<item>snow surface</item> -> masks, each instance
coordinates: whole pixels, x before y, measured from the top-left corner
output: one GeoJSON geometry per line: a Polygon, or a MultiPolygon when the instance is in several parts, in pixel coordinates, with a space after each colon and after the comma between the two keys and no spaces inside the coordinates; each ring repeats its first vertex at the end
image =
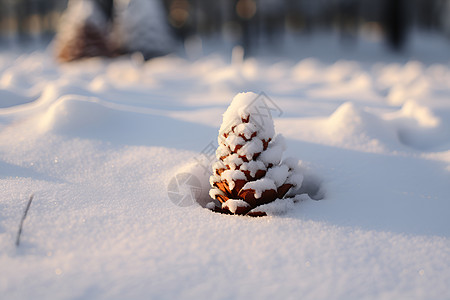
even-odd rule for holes
{"type": "Polygon", "coordinates": [[[171,55],[145,62],[135,56],[115,60],[91,59],[67,65],[56,65],[46,52],[37,52],[28,55],[0,53],[0,294],[3,299],[320,299],[450,299],[450,261],[450,67],[447,59],[431,64],[421,61],[369,63],[345,60],[328,62],[312,59],[297,61],[271,61],[266,59],[228,60],[214,54],[192,62],[171,55]],[[171,203],[166,190],[169,182],[177,172],[192,172],[200,178],[200,189],[208,195],[209,183],[201,162],[214,155],[221,116],[235,94],[244,91],[265,92],[283,111],[282,117],[275,119],[276,131],[286,137],[287,155],[301,159],[304,172],[303,191],[317,202],[305,196],[277,216],[256,218],[216,214],[199,206],[179,207],[171,203]],[[31,193],[35,197],[24,223],[20,247],[14,245],[21,217],[31,193]]]}

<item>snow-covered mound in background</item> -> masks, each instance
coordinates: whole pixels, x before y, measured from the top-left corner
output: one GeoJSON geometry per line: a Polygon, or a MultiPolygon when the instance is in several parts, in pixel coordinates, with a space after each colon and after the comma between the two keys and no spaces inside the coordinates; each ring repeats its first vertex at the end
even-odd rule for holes
{"type": "Polygon", "coordinates": [[[142,53],[144,57],[148,58],[163,55],[172,52],[175,45],[175,40],[167,22],[166,13],[162,6],[162,2],[158,1],[138,0],[115,0],[115,6],[116,10],[115,15],[115,27],[114,38],[118,40],[121,48],[129,53],[138,51],[142,53]]]}
{"type": "Polygon", "coordinates": [[[244,299],[341,299],[358,298],[381,299],[449,299],[450,265],[450,69],[448,63],[428,65],[419,62],[366,64],[354,61],[339,61],[330,65],[310,58],[297,63],[235,58],[231,64],[216,55],[191,62],[175,57],[163,57],[143,63],[137,56],[115,60],[91,59],[64,66],[55,65],[46,53],[35,53],[12,59],[10,54],[0,54],[0,264],[5,271],[0,276],[0,294],[6,299],[96,299],[101,298],[244,299]],[[286,136],[287,155],[301,158],[304,176],[302,191],[310,196],[279,216],[256,219],[215,214],[195,204],[187,207],[175,205],[167,190],[173,181],[177,194],[183,187],[175,175],[182,173],[194,175],[200,182],[195,191],[196,200],[204,206],[207,202],[209,186],[204,166],[209,167],[211,150],[217,147],[216,140],[221,118],[233,95],[244,90],[263,91],[281,108],[282,116],[273,116],[277,132],[286,136]],[[31,193],[35,197],[24,223],[20,247],[14,246],[19,222],[31,193]]]}

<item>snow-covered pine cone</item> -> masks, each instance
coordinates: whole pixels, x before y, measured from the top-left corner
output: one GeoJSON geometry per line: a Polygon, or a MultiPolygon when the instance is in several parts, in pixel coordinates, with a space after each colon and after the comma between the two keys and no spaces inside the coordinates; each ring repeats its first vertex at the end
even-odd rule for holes
{"type": "Polygon", "coordinates": [[[106,56],[110,56],[109,35],[110,24],[105,14],[95,1],[89,0],[71,0],[69,4],[68,8],[62,18],[60,27],[55,38],[55,50],[57,58],[61,61],[71,61],[85,57],[106,56]]]}
{"type": "Polygon", "coordinates": [[[114,37],[116,50],[120,53],[127,53],[140,52],[147,59],[157,56],[165,55],[172,51],[175,45],[175,40],[167,22],[166,13],[160,0],[115,0],[115,21],[113,33],[114,37]]]}
{"type": "Polygon", "coordinates": [[[223,116],[223,120],[218,139],[219,145],[216,152],[217,161],[213,165],[213,174],[210,179],[211,188],[209,196],[221,202],[221,207],[214,207],[213,210],[224,213],[255,216],[263,216],[267,214],[257,207],[286,197],[289,191],[297,190],[300,186],[303,178],[298,169],[298,161],[291,158],[282,161],[282,155],[285,148],[284,138],[280,135],[275,136],[274,125],[270,116],[266,114],[266,118],[261,119],[261,112],[254,101],[258,95],[249,92],[236,95],[231,104],[223,116]]]}

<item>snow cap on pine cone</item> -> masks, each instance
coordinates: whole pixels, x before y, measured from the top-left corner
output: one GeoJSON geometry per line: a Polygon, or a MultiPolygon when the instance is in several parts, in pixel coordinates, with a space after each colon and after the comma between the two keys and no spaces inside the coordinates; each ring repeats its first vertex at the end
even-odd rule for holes
{"type": "Polygon", "coordinates": [[[221,206],[209,207],[213,210],[224,213],[257,216],[264,216],[269,203],[282,203],[293,198],[301,185],[303,177],[299,169],[298,161],[292,158],[281,160],[285,147],[284,138],[280,135],[275,135],[274,124],[269,112],[262,112],[257,100],[259,95],[249,92],[237,94],[223,116],[223,122],[220,128],[218,139],[219,145],[216,152],[217,161],[213,165],[213,174],[210,178],[211,189],[210,196],[219,201],[221,206]]]}

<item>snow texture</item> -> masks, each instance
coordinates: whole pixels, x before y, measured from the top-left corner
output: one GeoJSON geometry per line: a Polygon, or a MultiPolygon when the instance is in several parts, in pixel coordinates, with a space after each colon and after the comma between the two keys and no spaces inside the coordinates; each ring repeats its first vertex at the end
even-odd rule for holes
{"type": "MultiPolygon", "coordinates": [[[[56,65],[46,51],[22,55],[0,52],[0,293],[2,299],[423,299],[449,299],[450,265],[450,71],[447,46],[437,41],[424,40],[433,47],[424,52],[423,39],[407,59],[381,55],[372,45],[355,54],[358,60],[311,59],[288,61],[254,58],[235,64],[220,56],[211,55],[192,62],[176,57],[163,57],[143,63],[132,57],[115,60],[89,59],[62,66],[56,65]],[[222,115],[234,94],[244,90],[265,91],[283,111],[283,116],[274,119],[276,129],[286,138],[286,155],[302,159],[303,196],[294,203],[282,202],[286,209],[273,203],[257,208],[273,212],[274,216],[254,218],[216,214],[198,205],[178,207],[169,200],[166,186],[177,172],[193,173],[205,187],[200,186],[201,193],[210,201],[208,180],[217,134],[222,115]],[[31,193],[34,198],[24,223],[19,248],[14,245],[21,217],[31,193]],[[447,51],[445,55],[434,55],[440,49],[447,51]]],[[[330,53],[327,38],[314,37],[292,49],[319,55],[326,49],[329,55],[346,55],[347,50],[330,53]]],[[[290,168],[297,165],[284,160],[290,168]]]]}

